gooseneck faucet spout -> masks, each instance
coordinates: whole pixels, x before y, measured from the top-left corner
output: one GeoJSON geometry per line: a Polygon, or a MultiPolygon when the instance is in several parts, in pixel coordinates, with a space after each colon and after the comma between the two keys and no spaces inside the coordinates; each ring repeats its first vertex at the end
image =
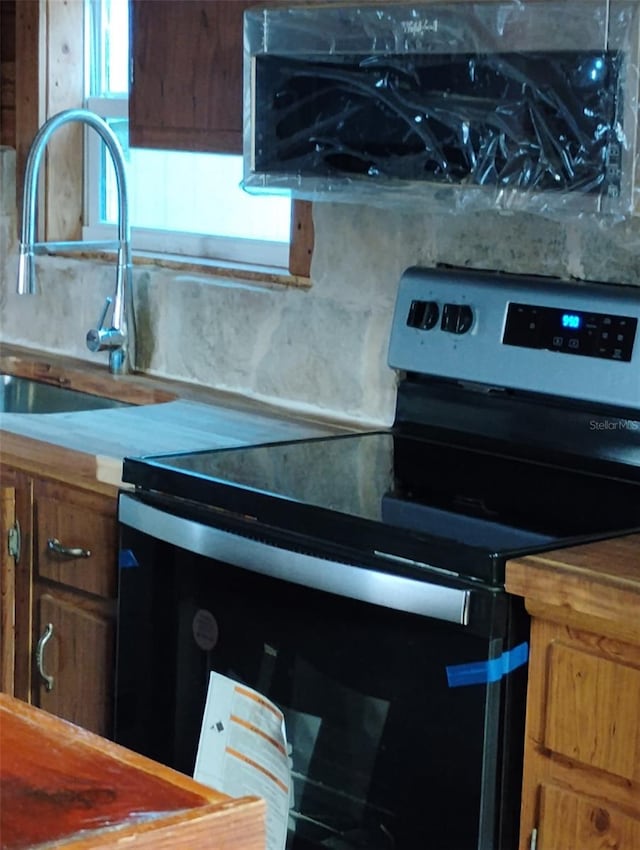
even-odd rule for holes
{"type": "Polygon", "coordinates": [[[86,338],[88,348],[92,351],[109,350],[109,371],[115,375],[133,371],[135,363],[134,328],[132,307],[132,269],[128,201],[124,156],[117,138],[106,122],[93,112],[83,109],[69,109],[55,115],[43,124],[36,135],[28,155],[25,173],[21,236],[20,241],[17,290],[19,294],[34,294],[36,290],[35,267],[35,254],[47,251],[81,249],[117,249],[116,283],[113,298],[108,298],[98,325],[88,331],[86,338]],[[99,134],[110,154],[115,171],[118,200],[118,226],[117,242],[35,242],[38,176],[41,162],[48,141],[58,128],[73,122],[78,122],[89,126],[99,134]]]}

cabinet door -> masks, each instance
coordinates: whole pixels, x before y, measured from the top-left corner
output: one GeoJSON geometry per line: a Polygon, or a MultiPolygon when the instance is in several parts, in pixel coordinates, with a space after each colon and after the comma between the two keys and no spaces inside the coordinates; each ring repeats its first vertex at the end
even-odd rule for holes
{"type": "Polygon", "coordinates": [[[32,481],[28,476],[16,469],[2,464],[0,468],[2,501],[2,511],[0,518],[1,551],[0,556],[0,689],[28,701],[31,681],[31,643],[32,537],[32,481]],[[11,545],[17,547],[16,555],[12,554],[9,545],[9,535],[12,529],[17,533],[11,545]]]}
{"type": "Polygon", "coordinates": [[[638,722],[640,701],[640,646],[613,637],[534,617],[532,621],[521,816],[520,850],[530,850],[532,833],[537,832],[537,850],[639,850],[640,842],[640,726],[638,722]]]}
{"type": "Polygon", "coordinates": [[[44,591],[39,596],[36,605],[36,628],[38,635],[34,658],[36,682],[33,691],[34,703],[54,714],[104,736],[109,736],[111,732],[112,671],[114,660],[114,621],[95,610],[84,607],[81,600],[66,599],[44,591]]]}
{"type": "Polygon", "coordinates": [[[11,534],[16,534],[16,520],[15,487],[0,486],[0,536],[2,543],[0,550],[0,691],[13,695],[14,689],[15,654],[15,571],[16,557],[9,544],[11,534]]]}
{"type": "MultiPolygon", "coordinates": [[[[546,716],[545,714],[543,745],[551,751],[587,767],[593,767],[629,781],[640,782],[640,667],[623,662],[621,657],[601,657],[590,644],[580,647],[557,640],[549,646],[547,653],[548,675],[546,716]]],[[[599,649],[606,643],[602,640],[599,649]]]]}
{"type": "Polygon", "coordinates": [[[604,801],[591,799],[587,797],[550,786],[543,786],[540,790],[541,814],[537,840],[537,850],[603,850],[608,847],[617,850],[638,850],[640,846],[640,820],[630,816],[604,801]]]}
{"type": "Polygon", "coordinates": [[[240,0],[193,0],[187,3],[182,0],[131,0],[132,77],[129,103],[130,123],[130,143],[134,146],[173,149],[241,153],[242,147],[243,11],[254,4],[240,0]]]}

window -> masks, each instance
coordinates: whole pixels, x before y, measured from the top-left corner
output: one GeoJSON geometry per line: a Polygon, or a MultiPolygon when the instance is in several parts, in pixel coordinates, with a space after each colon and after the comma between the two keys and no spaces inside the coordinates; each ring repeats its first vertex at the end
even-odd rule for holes
{"type": "MultiPolygon", "coordinates": [[[[278,267],[287,267],[289,252],[291,203],[288,198],[250,195],[241,190],[242,157],[226,154],[162,151],[128,147],[128,77],[129,57],[127,0],[88,0],[87,107],[107,120],[121,142],[126,158],[133,248],[140,250],[278,267]]],[[[113,233],[117,218],[115,176],[106,151],[97,134],[89,131],[87,141],[87,183],[85,239],[105,239],[113,233]]]]}

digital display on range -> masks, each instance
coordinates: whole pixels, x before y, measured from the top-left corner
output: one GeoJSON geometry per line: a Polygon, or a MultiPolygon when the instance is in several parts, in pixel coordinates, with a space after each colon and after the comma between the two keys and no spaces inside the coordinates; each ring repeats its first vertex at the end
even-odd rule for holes
{"type": "Polygon", "coordinates": [[[637,321],[634,317],[557,308],[545,306],[509,302],[502,343],[508,345],[537,349],[543,349],[570,354],[629,362],[631,360],[637,327],[637,321]]]}
{"type": "Polygon", "coordinates": [[[561,321],[562,327],[576,330],[580,328],[582,324],[582,317],[577,314],[567,313],[563,313],[561,321]]]}

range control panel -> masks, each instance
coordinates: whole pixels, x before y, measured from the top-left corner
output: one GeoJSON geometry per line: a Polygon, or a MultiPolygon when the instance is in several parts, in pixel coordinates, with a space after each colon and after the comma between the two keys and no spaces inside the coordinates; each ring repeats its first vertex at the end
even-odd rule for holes
{"type": "Polygon", "coordinates": [[[640,408],[640,345],[637,341],[640,312],[640,288],[612,284],[576,282],[547,278],[447,268],[428,269],[415,267],[407,270],[400,280],[390,340],[388,361],[391,368],[500,388],[529,391],[621,407],[640,408]]]}
{"type": "Polygon", "coordinates": [[[629,362],[632,356],[638,321],[635,317],[612,314],[580,311],[570,308],[564,309],[529,304],[509,303],[503,339],[503,344],[538,349],[545,349],[583,356],[605,358],[629,362]]]}

